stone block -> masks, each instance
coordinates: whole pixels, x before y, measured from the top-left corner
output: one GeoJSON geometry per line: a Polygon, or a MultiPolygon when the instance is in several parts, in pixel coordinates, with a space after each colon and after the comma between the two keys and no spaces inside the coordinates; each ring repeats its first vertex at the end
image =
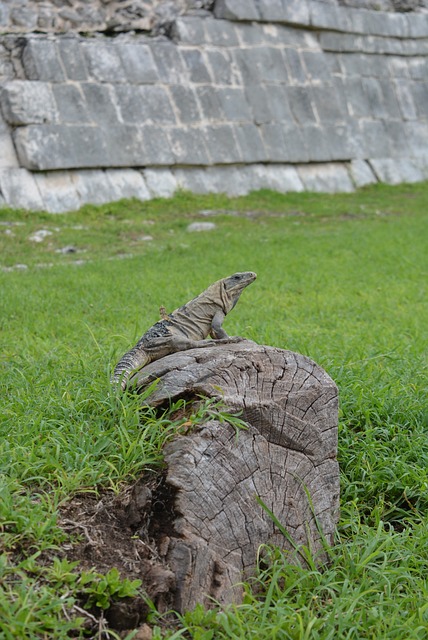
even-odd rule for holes
{"type": "Polygon", "coordinates": [[[112,164],[111,154],[106,146],[102,132],[98,127],[81,125],[30,125],[25,128],[21,127],[14,131],[14,142],[21,165],[31,170],[51,170],[73,168],[102,167],[107,163],[112,164]]]}
{"type": "Polygon", "coordinates": [[[262,85],[259,89],[260,92],[264,92],[266,94],[271,115],[271,121],[276,122],[285,122],[289,123],[293,121],[293,114],[290,108],[288,97],[288,88],[284,85],[272,85],[264,86],[262,85]]]}
{"type": "Polygon", "coordinates": [[[352,180],[356,187],[360,188],[377,182],[377,179],[370,166],[365,160],[359,159],[355,159],[350,162],[349,167],[349,172],[352,180]]]}
{"type": "Polygon", "coordinates": [[[294,27],[283,24],[262,24],[261,27],[266,41],[273,44],[299,50],[313,50],[320,51],[320,47],[318,41],[318,34],[316,35],[309,31],[304,29],[297,29],[294,27]]]}
{"type": "Polygon", "coordinates": [[[379,79],[379,83],[381,88],[384,103],[388,119],[401,119],[401,113],[395,92],[391,80],[384,77],[379,79]]]}
{"type": "Polygon", "coordinates": [[[142,132],[142,128],[136,124],[118,124],[113,127],[106,127],[101,130],[103,143],[107,150],[107,155],[103,162],[91,166],[106,167],[136,167],[143,166],[151,160],[147,155],[142,132]]]}
{"type": "Polygon", "coordinates": [[[395,91],[403,120],[416,120],[418,116],[416,106],[412,94],[411,86],[413,85],[412,81],[405,79],[401,79],[394,82],[395,91]]]}
{"type": "Polygon", "coordinates": [[[411,151],[408,142],[406,134],[405,123],[400,120],[386,120],[384,124],[389,144],[390,154],[397,157],[402,156],[411,155],[411,151]]]}
{"type": "Polygon", "coordinates": [[[200,128],[182,127],[173,127],[167,131],[167,135],[176,164],[193,165],[205,165],[210,164],[210,159],[205,145],[203,133],[200,128]]]}
{"type": "Polygon", "coordinates": [[[357,34],[366,34],[370,33],[370,16],[371,12],[367,11],[363,6],[357,9],[349,7],[344,7],[339,10],[338,17],[338,30],[344,32],[351,32],[357,34]]]}
{"type": "Polygon", "coordinates": [[[411,88],[411,94],[419,117],[424,118],[424,119],[428,117],[428,81],[423,82],[422,81],[418,82],[413,82],[411,88]]]}
{"type": "MultiPolygon", "coordinates": [[[[10,129],[3,116],[1,110],[0,111],[0,133],[9,133],[10,129]]],[[[0,99],[0,103],[1,105],[1,101],[0,99]]]]}
{"type": "Polygon", "coordinates": [[[383,121],[371,121],[362,121],[359,123],[359,127],[361,134],[363,153],[364,157],[367,158],[389,157],[391,153],[387,130],[383,121]]]}
{"type": "Polygon", "coordinates": [[[175,19],[171,27],[170,36],[175,42],[179,42],[181,44],[189,44],[195,46],[204,45],[207,39],[205,31],[205,26],[206,20],[198,17],[184,16],[186,17],[180,17],[175,19]]]}
{"type": "Polygon", "coordinates": [[[346,97],[348,110],[349,114],[355,118],[365,118],[371,116],[371,108],[367,94],[363,88],[362,79],[358,77],[345,77],[343,80],[344,93],[346,97]]]}
{"type": "Polygon", "coordinates": [[[29,6],[23,6],[21,2],[17,7],[16,5],[11,8],[10,14],[10,18],[12,23],[15,28],[23,29],[24,31],[28,31],[35,30],[37,23],[37,15],[29,6]]]}
{"type": "Polygon", "coordinates": [[[190,171],[187,176],[177,176],[177,179],[186,182],[184,188],[197,193],[223,193],[231,197],[237,197],[250,193],[253,187],[251,176],[246,167],[226,166],[208,167],[204,171],[204,175],[190,171]]]}
{"type": "Polygon", "coordinates": [[[353,9],[348,9],[349,13],[353,22],[360,16],[361,27],[359,31],[366,35],[382,36],[392,38],[404,38],[408,36],[408,22],[405,16],[399,14],[395,14],[391,12],[353,9]]]}
{"type": "Polygon", "coordinates": [[[408,56],[428,56],[428,39],[420,39],[418,40],[414,40],[392,41],[392,44],[399,43],[401,48],[397,46],[393,47],[393,51],[389,51],[389,54],[393,52],[398,54],[398,55],[402,54],[408,56]]]}
{"type": "Polygon", "coordinates": [[[116,101],[124,123],[134,123],[175,124],[176,121],[174,112],[167,92],[165,88],[161,86],[145,85],[120,85],[115,87],[116,101]]]}
{"type": "Polygon", "coordinates": [[[264,124],[260,125],[263,140],[267,153],[267,157],[270,162],[282,162],[291,163],[308,161],[308,152],[301,131],[296,126],[286,126],[282,124],[270,123],[272,124],[264,124]]]}
{"type": "Polygon", "coordinates": [[[119,121],[119,114],[115,104],[116,98],[113,85],[103,84],[102,83],[81,83],[80,85],[86,102],[86,106],[89,120],[103,127],[110,126],[116,126],[119,121]]]}
{"type": "Polygon", "coordinates": [[[265,83],[286,83],[288,78],[282,55],[279,49],[272,47],[260,46],[262,47],[235,49],[234,56],[241,73],[245,85],[265,83]]]}
{"type": "Polygon", "coordinates": [[[217,89],[211,85],[203,85],[195,87],[195,92],[202,111],[202,117],[207,120],[224,120],[224,114],[217,93],[217,89]]]}
{"type": "Polygon", "coordinates": [[[312,100],[312,87],[305,87],[289,86],[287,89],[287,96],[291,111],[295,119],[299,124],[304,125],[316,123],[316,118],[313,107],[312,100]]]}
{"type": "MultiPolygon", "coordinates": [[[[375,12],[377,16],[378,35],[383,35],[388,37],[401,38],[411,37],[409,25],[408,16],[398,13],[390,12],[383,16],[379,16],[379,12],[375,12]]],[[[371,21],[372,16],[370,16],[369,21],[371,21]]]]}
{"type": "Polygon", "coordinates": [[[9,26],[10,14],[10,7],[9,7],[4,3],[3,2],[0,6],[0,26],[3,27],[7,27],[9,26]]]}
{"type": "Polygon", "coordinates": [[[241,20],[245,21],[258,20],[260,17],[257,7],[257,2],[254,0],[216,0],[214,4],[214,13],[215,17],[227,20],[241,20]]]}
{"type": "Polygon", "coordinates": [[[79,85],[68,83],[51,85],[59,115],[58,120],[62,123],[87,123],[89,118],[84,97],[80,89],[79,85]]]}
{"type": "MultiPolygon", "coordinates": [[[[182,50],[182,56],[187,69],[190,81],[194,83],[212,83],[212,79],[204,57],[203,52],[195,49],[190,49],[188,50],[182,50]]],[[[183,85],[175,85],[180,87],[183,85]]]]}
{"type": "Polygon", "coordinates": [[[267,22],[288,22],[301,25],[310,25],[310,14],[308,0],[260,0],[257,4],[260,13],[261,19],[267,22]]]}
{"type": "Polygon", "coordinates": [[[320,51],[301,51],[301,57],[310,79],[317,81],[330,81],[333,73],[337,73],[339,71],[339,67],[336,56],[320,51]]]}
{"type": "Polygon", "coordinates": [[[411,55],[414,53],[409,51],[406,54],[406,49],[409,44],[407,41],[398,39],[387,38],[376,36],[362,36],[358,38],[356,43],[362,51],[380,55],[384,54],[391,55],[411,55]]]}
{"type": "Polygon", "coordinates": [[[349,160],[353,158],[359,158],[364,157],[364,146],[360,130],[356,121],[352,119],[341,125],[328,125],[324,127],[324,132],[328,142],[329,152],[329,158],[334,161],[342,160],[349,160]]]}
{"type": "Polygon", "coordinates": [[[15,70],[13,65],[11,53],[4,45],[0,43],[0,77],[2,82],[6,81],[9,79],[14,79],[16,76],[15,70]]]}
{"type": "Polygon", "coordinates": [[[169,89],[173,101],[175,105],[175,110],[179,115],[180,121],[184,124],[198,123],[201,119],[201,115],[194,91],[192,86],[172,85],[169,89]]]}
{"type": "Polygon", "coordinates": [[[216,85],[242,85],[243,81],[239,70],[229,50],[224,49],[222,50],[207,50],[205,53],[207,61],[216,85]]]}
{"type": "Polygon", "coordinates": [[[409,78],[409,69],[408,60],[400,57],[392,56],[388,58],[388,64],[390,75],[396,78],[409,78]]]}
{"type": "Polygon", "coordinates": [[[103,162],[99,163],[98,167],[141,167],[155,165],[173,164],[175,160],[163,128],[150,125],[145,126],[117,124],[113,127],[108,127],[102,130],[103,142],[107,150],[107,155],[103,162]]]}
{"type": "Polygon", "coordinates": [[[166,129],[162,126],[157,127],[152,125],[148,125],[140,127],[142,132],[144,153],[145,161],[139,165],[141,166],[160,165],[164,166],[165,165],[169,166],[175,164],[175,157],[166,133],[166,129]]]}
{"type": "Polygon", "coordinates": [[[410,38],[428,38],[428,16],[422,14],[416,13],[414,14],[408,14],[406,15],[408,26],[408,34],[410,38]]]}
{"type": "Polygon", "coordinates": [[[428,59],[423,57],[417,57],[410,59],[406,59],[406,63],[409,71],[410,77],[416,80],[425,80],[428,76],[428,59]]]}
{"type": "Polygon", "coordinates": [[[289,77],[292,82],[300,84],[305,84],[308,79],[306,75],[306,72],[303,66],[299,51],[292,48],[284,50],[285,61],[287,66],[289,70],[289,77]]]}
{"type": "Polygon", "coordinates": [[[411,151],[411,155],[417,157],[424,156],[428,147],[428,123],[423,121],[417,122],[405,122],[404,125],[408,147],[411,151]]]}
{"type": "Polygon", "coordinates": [[[324,51],[343,52],[361,52],[363,50],[363,42],[361,38],[354,35],[326,31],[320,33],[319,40],[321,47],[324,51]]]}
{"type": "Polygon", "coordinates": [[[180,49],[174,43],[164,42],[154,42],[151,46],[152,53],[158,72],[158,82],[173,84],[186,84],[188,73],[181,56],[180,49]]]}
{"type": "Polygon", "coordinates": [[[147,186],[152,197],[159,198],[167,198],[172,197],[178,188],[177,181],[172,171],[167,168],[164,169],[154,168],[143,170],[143,175],[147,186]]]}
{"type": "Polygon", "coordinates": [[[325,162],[332,159],[328,140],[325,127],[317,125],[308,125],[301,128],[301,133],[307,153],[308,160],[311,162],[325,162]]]}
{"type": "Polygon", "coordinates": [[[363,92],[367,99],[370,110],[370,114],[375,118],[384,118],[388,117],[388,114],[381,84],[376,78],[363,78],[362,81],[363,92]]]}
{"type": "Polygon", "coordinates": [[[119,51],[116,45],[103,43],[102,41],[83,43],[83,49],[84,55],[90,77],[95,80],[101,82],[118,83],[122,83],[126,82],[126,74],[119,51]]]}
{"type": "Polygon", "coordinates": [[[269,189],[280,193],[297,192],[303,191],[303,185],[295,167],[291,165],[274,165],[257,164],[247,167],[249,173],[252,177],[251,181],[253,186],[252,190],[269,189]]]}
{"type": "Polygon", "coordinates": [[[83,53],[83,47],[80,41],[75,37],[62,37],[57,39],[57,45],[60,57],[61,63],[65,71],[68,80],[79,81],[84,81],[88,80],[88,73],[83,53]]]}
{"type": "Polygon", "coordinates": [[[19,167],[19,163],[10,133],[6,132],[0,131],[0,169],[4,168],[19,167]]]}
{"type": "Polygon", "coordinates": [[[251,111],[252,119],[256,124],[269,123],[273,120],[272,112],[270,106],[269,94],[265,86],[261,85],[252,84],[245,87],[245,91],[246,99],[251,111]]]}
{"type": "Polygon", "coordinates": [[[26,77],[30,80],[37,80],[47,82],[64,82],[66,78],[61,64],[58,51],[56,47],[56,42],[52,40],[29,38],[26,42],[22,52],[22,63],[26,77]]]}
{"type": "MultiPolygon", "coordinates": [[[[241,46],[255,46],[265,44],[267,37],[272,38],[272,35],[266,34],[265,31],[266,26],[258,23],[249,23],[241,22],[237,27],[237,34],[241,44],[241,46]]],[[[277,29],[271,25],[268,25],[270,34],[272,34],[272,29],[276,34],[277,29]]]]}
{"type": "Polygon", "coordinates": [[[319,29],[328,29],[334,31],[346,31],[349,26],[346,19],[347,13],[342,9],[338,7],[329,5],[323,2],[312,1],[310,4],[310,23],[312,27],[319,29]]]}
{"type": "Polygon", "coordinates": [[[317,86],[313,86],[311,90],[314,103],[320,122],[322,123],[343,122],[347,115],[347,109],[343,94],[338,91],[336,85],[326,84],[317,86]]]}
{"type": "Polygon", "coordinates": [[[239,87],[232,88],[232,87],[218,88],[218,96],[221,106],[226,118],[226,120],[235,122],[239,121],[243,122],[247,121],[251,121],[252,117],[248,104],[247,105],[245,94],[243,89],[239,87]]]}
{"type": "Polygon", "coordinates": [[[75,184],[72,180],[70,172],[66,171],[57,171],[46,173],[35,173],[34,178],[42,198],[44,204],[44,208],[50,213],[62,213],[67,211],[76,210],[82,205],[75,184]]]}
{"type": "Polygon", "coordinates": [[[51,123],[57,121],[57,112],[56,105],[50,84],[43,82],[32,82],[16,80],[4,83],[0,88],[0,102],[5,120],[12,125],[16,125],[46,123],[51,123]]]}
{"type": "Polygon", "coordinates": [[[44,204],[33,175],[25,169],[21,168],[6,168],[0,170],[0,190],[8,206],[16,208],[22,208],[28,210],[44,210],[44,204]]]}
{"type": "Polygon", "coordinates": [[[371,167],[379,181],[389,184],[412,183],[422,181],[425,179],[424,174],[417,165],[413,163],[411,159],[405,157],[403,158],[378,158],[369,160],[371,167]]]}
{"type": "Polygon", "coordinates": [[[321,164],[301,165],[297,167],[298,174],[304,186],[305,190],[315,192],[337,193],[344,192],[353,192],[355,189],[349,174],[345,165],[337,163],[330,163],[328,164],[321,164]]]}
{"type": "Polygon", "coordinates": [[[293,115],[290,109],[287,93],[287,88],[283,85],[272,85],[266,86],[262,84],[261,86],[251,85],[247,86],[245,90],[247,100],[253,117],[253,121],[257,124],[272,122],[289,122],[293,121],[293,115]]]}
{"type": "Polygon", "coordinates": [[[237,155],[241,157],[242,161],[247,163],[262,162],[268,160],[267,154],[259,128],[253,124],[238,124],[233,127],[237,140],[240,153],[237,155]]]}
{"type": "Polygon", "coordinates": [[[141,172],[133,169],[110,169],[105,171],[106,177],[110,184],[114,194],[113,200],[117,200],[135,198],[142,201],[149,200],[151,196],[141,172]]]}
{"type": "Polygon", "coordinates": [[[105,170],[93,169],[82,170],[74,171],[70,173],[72,181],[79,198],[81,205],[88,204],[103,204],[117,200],[117,191],[108,179],[105,170]]]}
{"type": "Polygon", "coordinates": [[[414,164],[416,168],[417,167],[423,176],[423,180],[428,180],[428,152],[425,152],[425,153],[419,156],[420,157],[415,157],[411,159],[413,165],[414,164]]]}
{"type": "Polygon", "coordinates": [[[179,188],[193,193],[204,194],[216,192],[216,186],[214,182],[210,177],[206,168],[181,168],[179,169],[175,169],[173,173],[179,188]]]}
{"type": "Polygon", "coordinates": [[[237,139],[234,134],[236,131],[236,126],[232,127],[229,123],[222,125],[214,125],[204,128],[203,133],[204,142],[209,154],[211,164],[237,163],[243,160],[237,143],[237,139]]]}
{"type": "Polygon", "coordinates": [[[116,45],[125,74],[125,81],[134,84],[152,84],[157,83],[158,79],[157,69],[154,62],[151,48],[147,44],[127,43],[116,45]]]}
{"type": "Polygon", "coordinates": [[[364,67],[366,66],[365,59],[365,55],[358,53],[346,53],[342,54],[338,54],[335,56],[338,60],[342,72],[346,77],[350,76],[357,75],[355,76],[367,75],[364,71],[364,67]]]}
{"type": "Polygon", "coordinates": [[[228,47],[240,45],[235,27],[231,21],[214,19],[203,20],[207,35],[208,42],[215,46],[223,46],[228,47]]]}

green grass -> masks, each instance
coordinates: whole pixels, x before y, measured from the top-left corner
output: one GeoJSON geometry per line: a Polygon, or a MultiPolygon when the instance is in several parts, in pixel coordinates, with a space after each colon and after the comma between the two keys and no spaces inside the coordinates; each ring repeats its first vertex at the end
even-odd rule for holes
{"type": "Polygon", "coordinates": [[[243,198],[179,196],[145,203],[129,201],[57,215],[1,210],[0,241],[1,314],[0,319],[0,475],[0,638],[79,638],[80,621],[72,616],[82,588],[65,573],[53,575],[52,562],[68,539],[57,523],[58,506],[75,492],[107,487],[117,491],[158,460],[163,440],[175,427],[166,415],[161,424],[148,412],[142,424],[134,399],[109,397],[109,378],[113,364],[157,318],[160,303],[172,310],[204,289],[210,282],[239,270],[256,270],[259,279],[247,290],[224,324],[229,333],[306,354],[326,369],[340,387],[339,461],[341,468],[341,519],[328,570],[292,568],[278,551],[269,569],[262,566],[242,605],[223,612],[197,610],[184,616],[176,631],[166,632],[166,637],[180,637],[186,628],[193,639],[228,638],[323,638],[426,638],[428,634],[427,580],[428,530],[428,467],[427,380],[428,184],[393,187],[377,186],[354,194],[338,195],[256,193],[243,198]],[[186,225],[195,220],[215,221],[217,228],[212,232],[188,233],[186,225]],[[53,233],[37,244],[28,238],[40,228],[53,233]],[[66,255],[55,251],[71,244],[77,251],[66,255]],[[199,211],[217,211],[216,215],[204,218],[199,211]]]}

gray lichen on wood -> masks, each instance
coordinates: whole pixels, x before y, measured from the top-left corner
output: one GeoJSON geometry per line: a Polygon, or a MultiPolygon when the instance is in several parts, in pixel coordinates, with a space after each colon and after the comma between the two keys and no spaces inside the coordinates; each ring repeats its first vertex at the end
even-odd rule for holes
{"type": "Polygon", "coordinates": [[[221,398],[228,411],[240,411],[249,428],[237,432],[233,426],[221,420],[210,420],[186,435],[178,435],[165,447],[166,485],[174,494],[173,514],[168,531],[157,541],[162,562],[175,574],[175,587],[170,605],[181,612],[200,602],[209,605],[212,598],[221,603],[239,602],[242,595],[241,580],[253,574],[260,545],[273,544],[290,551],[290,562],[297,546],[307,545],[320,565],[326,560],[325,544],[332,543],[338,516],[339,473],[337,459],[338,388],[324,370],[308,358],[292,352],[244,341],[236,344],[220,345],[170,355],[149,365],[136,374],[133,381],[141,392],[155,379],[161,380],[148,401],[155,406],[161,406],[179,398],[196,399],[200,396],[221,398]],[[285,538],[275,520],[289,533],[285,538]]]}

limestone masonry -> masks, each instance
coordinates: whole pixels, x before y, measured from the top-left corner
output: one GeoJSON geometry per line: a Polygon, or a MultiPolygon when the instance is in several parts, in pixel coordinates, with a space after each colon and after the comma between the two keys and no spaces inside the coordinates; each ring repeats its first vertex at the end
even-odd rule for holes
{"type": "Polygon", "coordinates": [[[74,209],[88,202],[99,203],[133,196],[142,199],[172,195],[178,187],[201,193],[212,191],[243,194],[256,189],[271,188],[280,191],[349,191],[378,180],[392,183],[428,180],[428,16],[424,2],[413,3],[419,12],[378,11],[313,0],[217,0],[213,2],[0,2],[0,205],[59,212],[74,209]],[[73,24],[72,10],[85,22],[73,24]],[[88,14],[78,13],[83,3],[88,14]]]}

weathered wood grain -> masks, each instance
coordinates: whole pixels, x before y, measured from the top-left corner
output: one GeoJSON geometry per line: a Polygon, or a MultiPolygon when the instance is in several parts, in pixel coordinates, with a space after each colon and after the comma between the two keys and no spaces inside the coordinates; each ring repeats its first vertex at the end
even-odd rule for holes
{"type": "Polygon", "coordinates": [[[180,611],[193,607],[198,601],[208,604],[212,598],[222,603],[240,600],[242,594],[239,582],[253,573],[260,545],[273,544],[289,551],[292,562],[294,546],[307,545],[321,564],[326,558],[323,544],[332,542],[338,516],[339,472],[336,459],[337,445],[338,398],[337,387],[323,369],[306,357],[292,352],[244,341],[236,344],[211,346],[168,356],[142,369],[132,380],[141,392],[157,377],[161,381],[148,401],[157,407],[177,398],[198,399],[199,395],[221,398],[228,410],[241,411],[249,429],[236,432],[234,427],[218,420],[211,420],[186,435],[177,435],[165,448],[166,484],[173,493],[173,514],[167,531],[158,542],[162,561],[175,575],[175,588],[171,604],[180,611]],[[289,539],[284,536],[267,511],[257,502],[259,497],[288,533],[289,539]]]}

